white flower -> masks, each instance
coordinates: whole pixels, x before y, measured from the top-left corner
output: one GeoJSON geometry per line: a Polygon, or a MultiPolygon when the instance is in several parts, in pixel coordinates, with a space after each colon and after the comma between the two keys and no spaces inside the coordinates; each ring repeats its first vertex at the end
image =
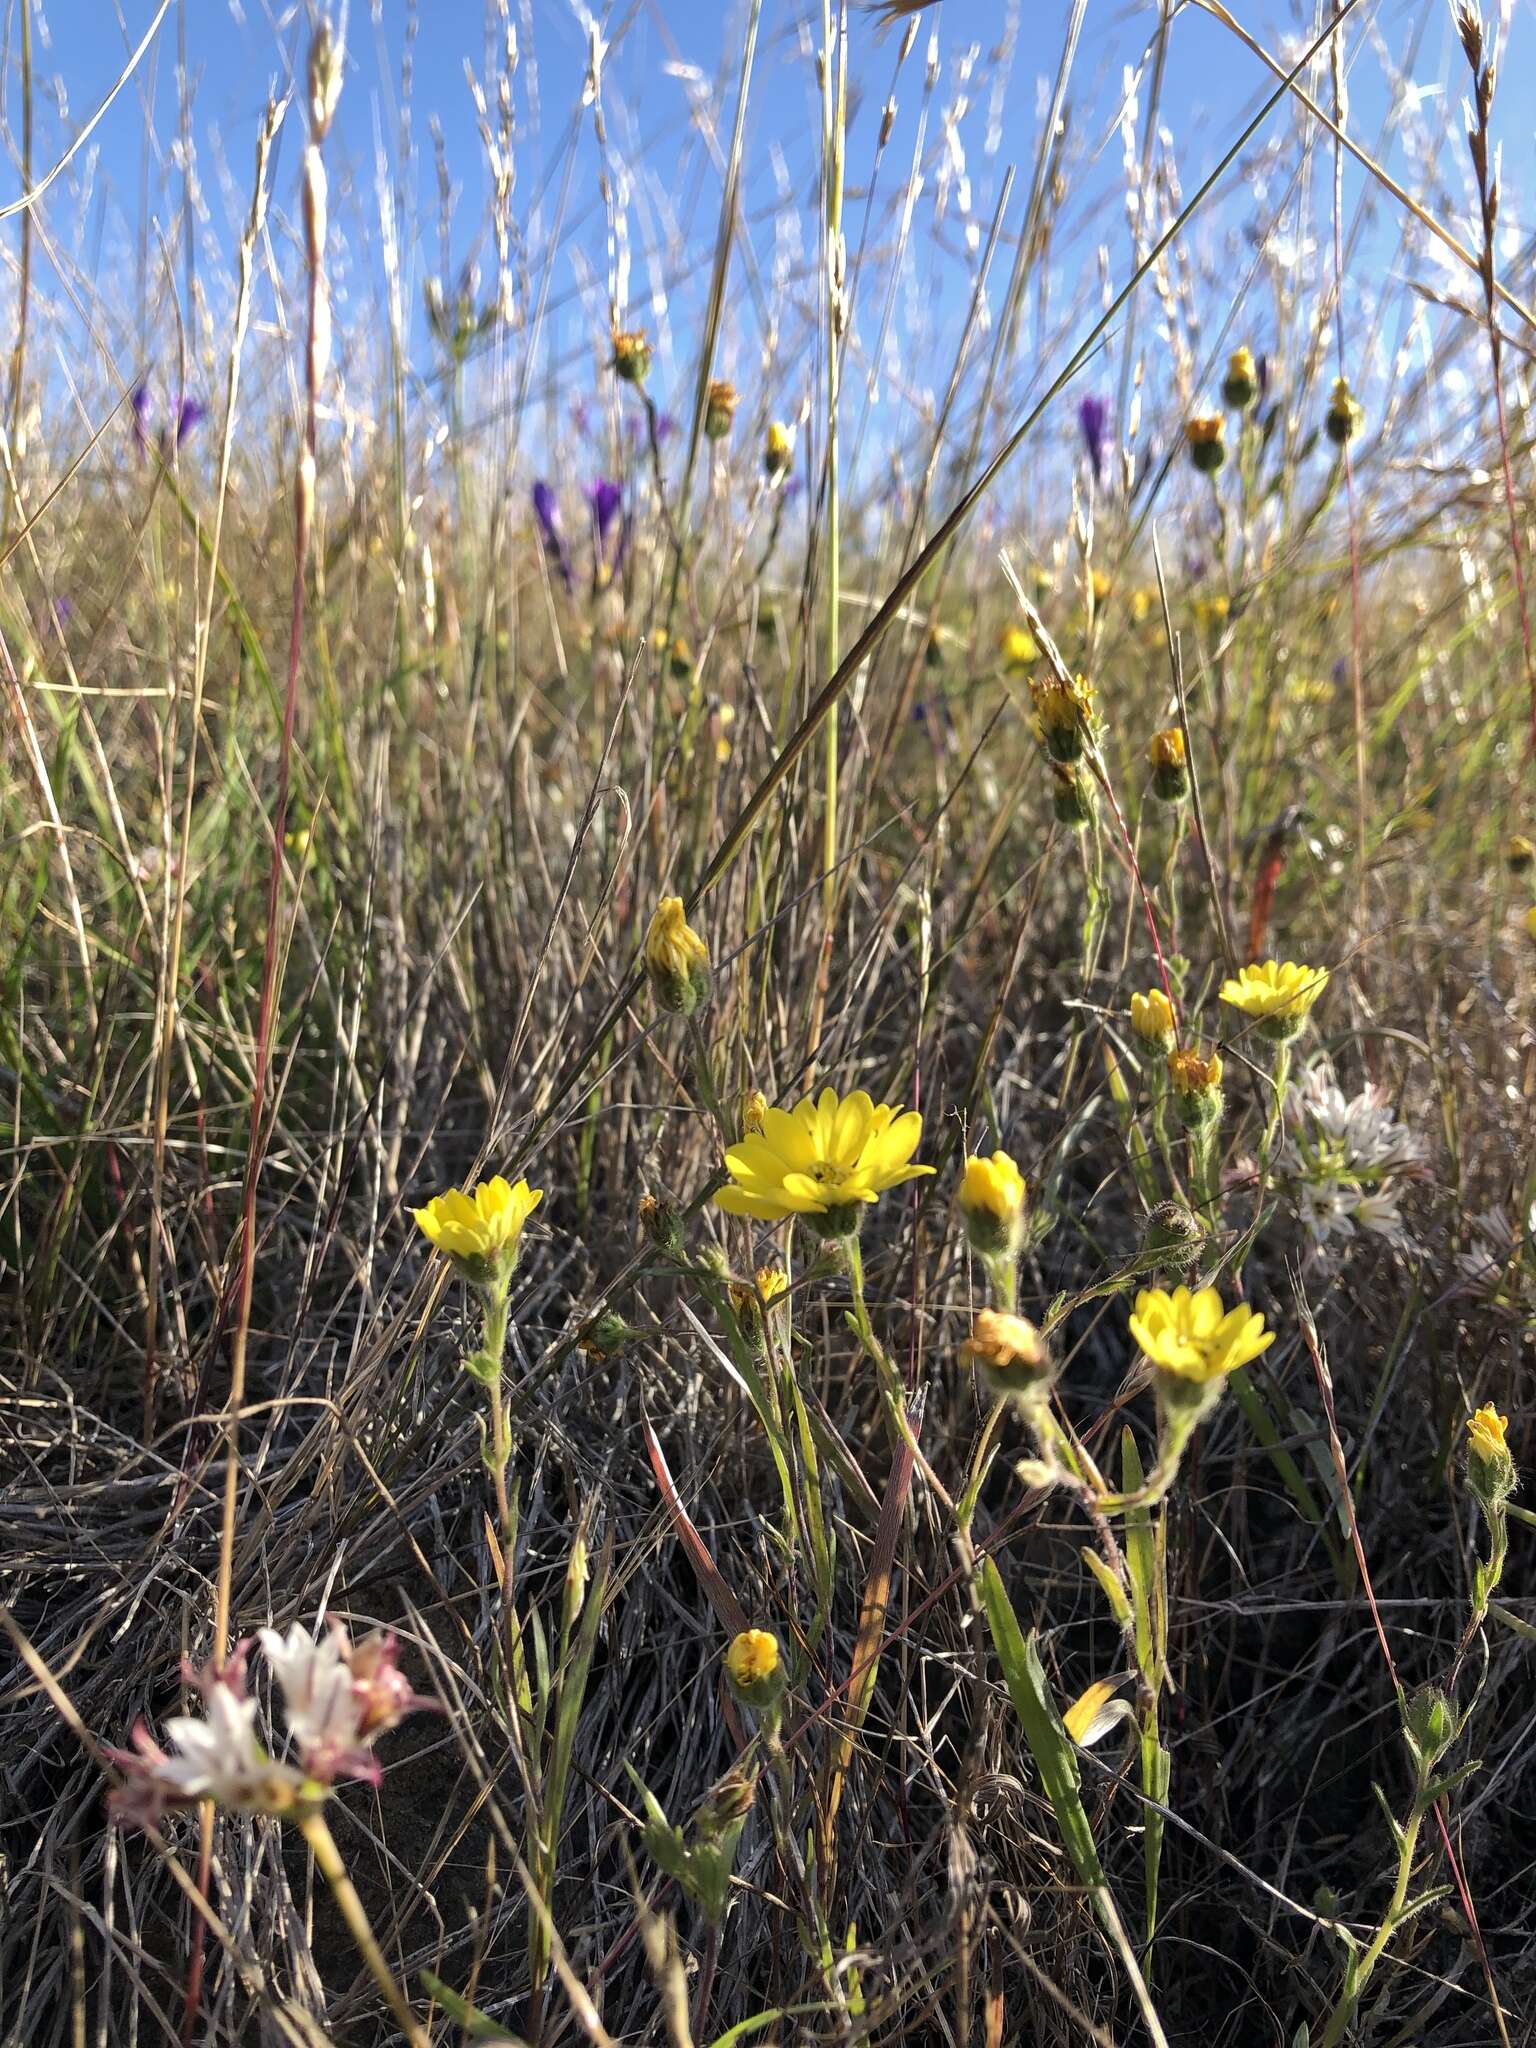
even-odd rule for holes
{"type": "Polygon", "coordinates": [[[1351,1220],[1357,1228],[1369,1231],[1379,1236],[1399,1250],[1411,1249],[1411,1239],[1398,1207],[1399,1195],[1395,1187],[1386,1182],[1374,1193],[1363,1196],[1354,1209],[1351,1220]]]}
{"type": "Polygon", "coordinates": [[[290,1735],[308,1771],[327,1780],[358,1759],[365,1748],[361,1733],[361,1711],[344,1651],[345,1638],[336,1630],[327,1630],[316,1640],[302,1624],[293,1623],[286,1638],[270,1627],[259,1631],[260,1646],[280,1686],[290,1735]]]}
{"type": "Polygon", "coordinates": [[[113,1794],[113,1809],[122,1821],[156,1825],[166,1809],[212,1799],[228,1809],[276,1814],[292,1810],[306,1791],[304,1774],[269,1758],[254,1733],[257,1703],[244,1693],[244,1655],[242,1649],[220,1673],[192,1674],[192,1682],[204,1694],[205,1716],[170,1716],[165,1730],[176,1751],[171,1754],[154,1741],[142,1720],[132,1729],[133,1750],[106,1752],[124,1771],[124,1784],[113,1794]]]}

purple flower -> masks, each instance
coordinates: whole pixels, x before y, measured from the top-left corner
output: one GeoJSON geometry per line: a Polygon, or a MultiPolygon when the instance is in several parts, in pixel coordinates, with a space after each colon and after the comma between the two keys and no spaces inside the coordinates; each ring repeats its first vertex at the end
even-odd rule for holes
{"type": "Polygon", "coordinates": [[[1090,395],[1083,398],[1078,407],[1078,420],[1085,448],[1095,481],[1101,484],[1103,480],[1103,467],[1108,426],[1108,407],[1105,400],[1095,395],[1090,395]]]}
{"type": "Polygon", "coordinates": [[[622,515],[623,490],[621,483],[600,477],[589,486],[586,493],[590,510],[593,530],[594,583],[604,585],[617,573],[623,559],[626,539],[626,523],[622,515]]]}
{"type": "Polygon", "coordinates": [[[142,459],[148,447],[147,427],[153,408],[153,399],[147,382],[141,381],[133,390],[130,403],[133,416],[133,428],[136,445],[142,459]]]}
{"type": "Polygon", "coordinates": [[[532,487],[532,503],[547,558],[567,590],[572,589],[573,579],[569,558],[564,544],[556,495],[549,483],[541,478],[532,487]]]}
{"type": "Polygon", "coordinates": [[[175,444],[179,448],[188,435],[193,432],[206,415],[206,406],[196,397],[185,395],[178,401],[174,414],[175,428],[175,444]]]}

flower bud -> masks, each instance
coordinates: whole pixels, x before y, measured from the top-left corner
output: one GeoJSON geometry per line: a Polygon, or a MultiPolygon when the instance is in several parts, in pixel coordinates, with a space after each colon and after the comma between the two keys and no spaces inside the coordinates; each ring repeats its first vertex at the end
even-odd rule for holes
{"type": "Polygon", "coordinates": [[[611,367],[620,379],[637,387],[643,385],[651,367],[652,351],[648,337],[640,330],[620,330],[616,328],[611,333],[612,352],[611,367]]]}
{"type": "Polygon", "coordinates": [[[585,1356],[601,1363],[617,1356],[636,1335],[640,1334],[628,1325],[623,1317],[612,1311],[606,1311],[595,1318],[586,1328],[579,1341],[579,1347],[585,1356]]]}
{"type": "Polygon", "coordinates": [[[768,1105],[767,1098],[761,1090],[752,1088],[742,1091],[739,1107],[740,1130],[742,1136],[762,1134],[768,1105]]]}
{"type": "Polygon", "coordinates": [[[742,1703],[760,1711],[775,1704],[783,1694],[787,1680],[780,1645],[774,1633],[758,1628],[751,1628],[738,1634],[732,1641],[725,1654],[726,1675],[733,1691],[742,1703]]]}
{"type": "Polygon", "coordinates": [[[771,422],[767,430],[764,453],[764,471],[770,483],[777,482],[788,473],[793,461],[793,439],[789,429],[780,422],[771,422]]]}
{"type": "Polygon", "coordinates": [[[1505,864],[1512,874],[1525,874],[1536,864],[1536,843],[1523,834],[1515,833],[1505,843],[1505,864]]]}
{"type": "Polygon", "coordinates": [[[1258,394],[1258,370],[1252,350],[1244,345],[1231,353],[1222,389],[1223,397],[1228,406],[1240,412],[1248,410],[1256,401],[1258,394]]]}
{"type": "Polygon", "coordinates": [[[1362,428],[1364,417],[1363,410],[1354,398],[1347,379],[1341,376],[1335,381],[1325,419],[1325,430],[1329,439],[1341,449],[1362,428]]]}
{"type": "Polygon", "coordinates": [[[1026,1219],[1026,1183],[1014,1160],[1000,1149],[989,1157],[967,1156],[957,1200],[969,1242],[983,1259],[1016,1258],[1023,1241],[1026,1219]]]}
{"type": "Polygon", "coordinates": [[[1200,474],[1213,475],[1219,471],[1225,460],[1225,421],[1220,413],[1191,416],[1185,423],[1185,439],[1193,466],[1200,474]]]}
{"type": "Polygon", "coordinates": [[[1144,994],[1132,994],[1130,1006],[1130,1017],[1133,1032],[1144,1044],[1165,1051],[1172,1049],[1176,1033],[1176,1019],[1169,997],[1161,988],[1155,988],[1144,994]]]}
{"type": "Polygon", "coordinates": [[[1143,1249],[1150,1254],[1157,1254],[1173,1266],[1187,1268],[1193,1265],[1197,1259],[1206,1234],[1198,1219],[1185,1204],[1176,1200],[1169,1200],[1156,1205],[1148,1215],[1143,1234],[1143,1249]]]}
{"type": "Polygon", "coordinates": [[[1177,726],[1164,729],[1155,734],[1149,746],[1149,755],[1154,793],[1163,802],[1173,804],[1183,802],[1189,794],[1189,779],[1183,730],[1177,726]]]}
{"type": "Polygon", "coordinates": [[[1455,1712],[1447,1695],[1436,1686],[1425,1684],[1413,1694],[1406,1711],[1406,1722],[1409,1739],[1426,1767],[1432,1765],[1455,1740],[1458,1730],[1455,1712]]]}
{"type": "Polygon", "coordinates": [[[1041,740],[1052,760],[1067,764],[1074,763],[1082,756],[1086,742],[1096,735],[1097,721],[1095,695],[1092,685],[1081,675],[1069,680],[1053,675],[1034,678],[1030,685],[1032,701],[1041,740]]]}
{"type": "Polygon", "coordinates": [[[708,952],[703,940],[687,923],[681,898],[671,896],[662,898],[651,920],[644,947],[645,963],[658,1006],[669,1013],[692,1017],[707,1004],[710,992],[708,952]]]}
{"type": "Polygon", "coordinates": [[[1044,1400],[1054,1380],[1055,1370],[1045,1341],[1032,1323],[1021,1317],[986,1309],[976,1314],[969,1339],[961,1347],[962,1362],[976,1369],[993,1397],[1008,1397],[1024,1402],[1044,1400]]]}
{"type": "Polygon", "coordinates": [[[1172,1050],[1167,1056],[1167,1068],[1178,1114],[1185,1128],[1204,1131],[1220,1119],[1223,1103],[1221,1084],[1223,1068],[1219,1054],[1213,1051],[1207,1056],[1194,1047],[1172,1050]]]}
{"type": "Polygon", "coordinates": [[[711,441],[719,442],[730,434],[740,397],[734,384],[724,380],[714,380],[708,387],[703,431],[711,441]]]}
{"type": "Polygon", "coordinates": [[[643,1234],[657,1250],[670,1257],[679,1257],[683,1250],[683,1238],[676,1211],[668,1204],[646,1193],[638,1203],[638,1218],[643,1234]]]}
{"type": "Polygon", "coordinates": [[[1499,1414],[1491,1404],[1486,1404],[1467,1420],[1468,1439],[1466,1473],[1469,1487],[1484,1506],[1491,1509],[1500,1509],[1517,1483],[1517,1471],[1506,1441],[1508,1417],[1499,1414]]]}

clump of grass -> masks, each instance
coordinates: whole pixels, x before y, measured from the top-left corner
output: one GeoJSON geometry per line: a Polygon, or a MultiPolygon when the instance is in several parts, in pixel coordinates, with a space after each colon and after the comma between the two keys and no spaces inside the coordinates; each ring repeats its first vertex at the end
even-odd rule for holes
{"type": "MultiPolygon", "coordinates": [[[[297,108],[267,108],[219,321],[171,375],[92,358],[65,404],[38,367],[63,320],[38,271],[79,188],[41,184],[31,116],[6,458],[3,1046],[12,1147],[3,1214],[5,1755],[0,2010],[16,2040],[949,2039],[1513,2042],[1536,2010],[1524,1868],[1531,1378],[1533,877],[1518,349],[1532,322],[1498,265],[1494,51],[1464,7],[1475,248],[1441,215],[1431,142],[1396,172],[1350,127],[1344,9],[1283,55],[1206,8],[1267,70],[1198,186],[1183,184],[1162,94],[1178,10],[1147,10],[1146,101],[1122,105],[1126,191],[1105,193],[1073,94],[1098,32],[1070,8],[1032,161],[974,184],[971,72],[946,72],[943,25],[907,13],[868,164],[857,119],[871,24],[829,5],[807,27],[819,181],[804,223],[784,196],[769,259],[752,210],[757,7],[718,99],[694,107],[716,218],[654,231],[596,42],[561,181],[519,216],[523,50],[503,7],[473,94],[496,279],[478,280],[440,125],[438,238],[415,363],[407,166],[331,191],[341,49],[322,26],[297,108]],[[915,289],[954,219],[965,287],[925,400],[915,289]],[[284,120],[304,122],[297,267],[273,243],[284,120]],[[382,361],[356,297],[363,237],[382,248],[382,361]],[[602,281],[587,279],[574,168],[592,152],[602,281]],[[1075,285],[1060,252],[1101,239],[1106,270],[1075,285]],[[1259,167],[1251,213],[1214,212],[1259,167]],[[902,162],[895,89],[919,100],[902,162]],[[1430,241],[1459,268],[1425,287],[1430,241]]],[[[17,52],[30,109],[35,6],[17,52]]]]}

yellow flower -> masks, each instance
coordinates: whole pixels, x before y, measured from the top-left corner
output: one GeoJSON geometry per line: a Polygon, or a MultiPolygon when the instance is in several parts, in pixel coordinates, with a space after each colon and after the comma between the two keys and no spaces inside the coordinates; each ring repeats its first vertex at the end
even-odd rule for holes
{"type": "Polygon", "coordinates": [[[994,1396],[1037,1397],[1047,1392],[1054,1376],[1048,1349],[1037,1328],[1025,1318],[984,1308],[975,1316],[970,1337],[961,1347],[962,1362],[977,1369],[994,1396]]]}
{"type": "Polygon", "coordinates": [[[764,1265],[756,1269],[754,1276],[758,1293],[763,1303],[769,1305],[787,1290],[789,1285],[788,1276],[782,1267],[774,1265],[764,1265]]]}
{"type": "Polygon", "coordinates": [[[986,1259],[1017,1253],[1023,1237],[1027,1194],[1026,1183],[1014,1159],[1001,1149],[989,1157],[967,1156],[957,1199],[972,1246],[986,1259]]]}
{"type": "Polygon", "coordinates": [[[1225,421],[1220,413],[1192,415],[1185,422],[1185,437],[1193,466],[1203,474],[1214,474],[1221,466],[1225,458],[1225,421]]]}
{"type": "Polygon", "coordinates": [[[732,1686],[750,1705],[758,1706],[770,1704],[783,1688],[784,1678],[780,1645],[775,1635],[767,1630],[752,1628],[739,1633],[732,1641],[725,1652],[726,1671],[732,1686]]]}
{"type": "Polygon", "coordinates": [[[1196,625],[1203,630],[1224,625],[1230,613],[1230,601],[1224,594],[1196,597],[1193,608],[1196,625]]]}
{"type": "Polygon", "coordinates": [[[1484,1404],[1466,1423],[1470,1441],[1469,1448],[1474,1455],[1488,1462],[1509,1456],[1506,1435],[1509,1417],[1498,1414],[1491,1404],[1484,1404]]]}
{"type": "Polygon", "coordinates": [[[1516,1486],[1518,1477],[1514,1461],[1507,1444],[1508,1417],[1499,1414],[1491,1404],[1484,1404],[1467,1422],[1469,1437],[1466,1476],[1470,1488],[1491,1517],[1502,1513],[1503,1505],[1516,1486]]]}
{"type": "Polygon", "coordinates": [[[770,481],[776,481],[788,472],[793,460],[793,437],[788,427],[778,421],[770,423],[766,434],[764,460],[765,473],[770,481]]]}
{"type": "Polygon", "coordinates": [[[643,331],[613,329],[611,336],[613,353],[612,368],[623,381],[638,385],[644,382],[650,368],[652,351],[649,339],[643,331]]]}
{"type": "Polygon", "coordinates": [[[1052,676],[1034,678],[1030,686],[1033,705],[1045,747],[1053,759],[1063,762],[1075,761],[1082,755],[1085,740],[1095,734],[1097,722],[1094,690],[1086,678],[1080,675],[1071,681],[1052,676]]]}
{"type": "Polygon", "coordinates": [[[1536,862],[1536,844],[1524,834],[1516,833],[1507,838],[1505,849],[1505,862],[1510,871],[1516,873],[1527,872],[1536,862]]]}
{"type": "Polygon", "coordinates": [[[1154,792],[1161,801],[1172,803],[1180,802],[1188,795],[1189,785],[1184,734],[1180,727],[1174,726],[1161,730],[1154,735],[1148,749],[1154,792]]]}
{"type": "Polygon", "coordinates": [[[1139,1347],[1159,1372],[1202,1386],[1217,1381],[1259,1356],[1274,1340],[1275,1332],[1265,1330],[1263,1316],[1243,1303],[1226,1312],[1218,1291],[1211,1286],[1194,1293],[1182,1285],[1171,1294],[1159,1289],[1139,1291],[1128,1328],[1139,1347]]]}
{"type": "Polygon", "coordinates": [[[1186,1127],[1197,1131],[1205,1129],[1219,1118],[1222,1108],[1221,1086],[1223,1065],[1218,1052],[1203,1054],[1196,1046],[1171,1050],[1167,1056],[1167,1068],[1180,1120],[1186,1127]]]}
{"type": "Polygon", "coordinates": [[[1244,411],[1253,404],[1258,395],[1258,367],[1252,350],[1244,345],[1230,354],[1223,386],[1223,397],[1235,410],[1244,411]]]}
{"type": "Polygon", "coordinates": [[[1004,668],[1012,672],[1027,670],[1040,658],[1040,651],[1033,637],[1026,627],[1016,624],[1005,627],[999,639],[999,652],[1004,668]]]}
{"type": "Polygon", "coordinates": [[[1364,416],[1363,410],[1354,397],[1347,378],[1341,377],[1335,381],[1325,419],[1325,429],[1330,440],[1341,448],[1363,426],[1364,416]]]}
{"type": "Polygon", "coordinates": [[[1295,1036],[1304,1028],[1310,1011],[1328,984],[1328,970],[1293,962],[1277,962],[1272,960],[1247,966],[1238,977],[1225,980],[1220,991],[1221,1000],[1255,1020],[1263,1036],[1282,1042],[1295,1036]]]}
{"type": "Polygon", "coordinates": [[[1130,615],[1134,623],[1141,624],[1152,614],[1154,608],[1159,602],[1159,593],[1155,587],[1139,586],[1132,591],[1129,603],[1130,615]]]}
{"type": "Polygon", "coordinates": [[[521,1235],[529,1217],[543,1200],[543,1190],[531,1189],[524,1178],[512,1185],[499,1175],[469,1191],[452,1190],[411,1212],[419,1228],[435,1247],[448,1256],[467,1278],[480,1286],[509,1275],[516,1261],[521,1235]]]}
{"type": "Polygon", "coordinates": [[[1165,1048],[1172,1045],[1176,1028],[1175,1012],[1167,995],[1161,988],[1154,988],[1143,994],[1132,994],[1130,1005],[1130,1016],[1133,1033],[1147,1044],[1165,1048]]]}
{"type": "Polygon", "coordinates": [[[890,1188],[935,1169],[910,1163],[923,1132],[921,1115],[875,1104],[862,1089],[842,1099],[829,1087],[816,1098],[806,1098],[790,1113],[770,1106],[764,1110],[762,1134],[747,1135],[724,1155],[731,1182],[716,1193],[715,1204],[728,1213],[771,1222],[802,1213],[823,1236],[847,1236],[857,1230],[860,1209],[890,1188]]]}
{"type": "Polygon", "coordinates": [[[1112,578],[1107,572],[1096,569],[1091,572],[1090,584],[1093,600],[1096,606],[1102,606],[1111,594],[1113,586],[1112,578]]]}
{"type": "Polygon", "coordinates": [[[675,896],[662,897],[650,922],[644,946],[645,962],[659,1006],[670,1012],[691,1017],[707,1000],[709,992],[709,961],[705,942],[687,923],[682,900],[675,896]]]}

